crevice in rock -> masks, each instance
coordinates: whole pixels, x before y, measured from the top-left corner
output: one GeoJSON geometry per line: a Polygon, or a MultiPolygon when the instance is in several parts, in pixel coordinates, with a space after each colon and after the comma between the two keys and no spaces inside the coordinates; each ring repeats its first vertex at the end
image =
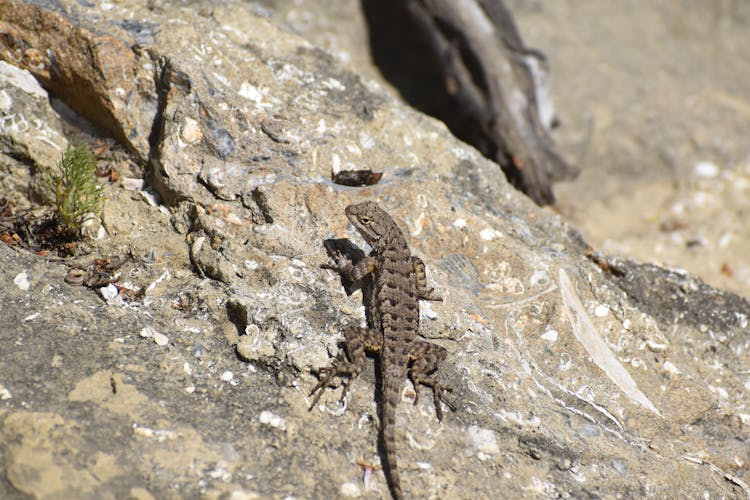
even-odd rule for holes
{"type": "Polygon", "coordinates": [[[271,210],[266,196],[259,188],[255,188],[252,192],[251,196],[255,204],[258,208],[265,223],[272,224],[274,220],[271,214],[271,210]]]}
{"type": "Polygon", "coordinates": [[[181,200],[176,199],[176,194],[166,186],[160,170],[162,144],[165,137],[165,115],[170,99],[170,91],[175,88],[179,88],[186,96],[191,90],[191,81],[187,74],[174,68],[170,59],[159,55],[149,49],[148,54],[154,65],[154,76],[155,92],[157,96],[157,105],[148,139],[149,147],[146,174],[146,180],[160,195],[165,204],[172,205],[181,200]]]}

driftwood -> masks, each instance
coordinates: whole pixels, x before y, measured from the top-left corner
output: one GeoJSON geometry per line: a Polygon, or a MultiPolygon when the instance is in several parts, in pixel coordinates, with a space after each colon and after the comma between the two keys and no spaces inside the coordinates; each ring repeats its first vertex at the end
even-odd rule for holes
{"type": "Polygon", "coordinates": [[[541,205],[554,203],[552,182],[575,178],[578,170],[566,162],[555,149],[549,131],[554,121],[554,113],[549,101],[545,84],[546,60],[539,51],[525,47],[509,11],[500,0],[407,0],[403,5],[400,1],[380,0],[362,2],[371,23],[371,35],[374,53],[378,50],[376,36],[380,27],[372,25],[379,18],[387,18],[389,39],[381,42],[390,46],[374,57],[388,79],[392,78],[380,63],[393,64],[392,56],[412,59],[397,71],[390,71],[401,81],[393,81],[407,100],[424,111],[443,119],[455,134],[473,145],[500,165],[511,183],[541,205]],[[414,32],[414,23],[425,38],[416,44],[408,31],[414,32]],[[446,101],[446,92],[452,102],[450,108],[437,109],[436,100],[446,101]],[[432,80],[442,82],[441,89],[427,89],[427,74],[432,80]],[[423,86],[417,90],[405,90],[403,82],[414,87],[423,86]],[[428,62],[425,52],[431,52],[436,61],[428,62]],[[405,78],[403,71],[416,74],[414,79],[405,78]],[[417,50],[417,56],[405,54],[417,50]]]}

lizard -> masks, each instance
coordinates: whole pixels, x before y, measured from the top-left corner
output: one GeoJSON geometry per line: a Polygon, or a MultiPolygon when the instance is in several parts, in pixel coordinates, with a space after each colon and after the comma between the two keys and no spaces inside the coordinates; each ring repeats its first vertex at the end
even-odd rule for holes
{"type": "Polygon", "coordinates": [[[371,201],[346,206],[345,215],[373,250],[367,257],[362,252],[358,261],[352,261],[338,255],[337,264],[321,266],[339,272],[344,279],[360,285],[368,314],[368,328],[350,327],[344,331],[345,347],[337,356],[331,366],[320,370],[321,378],[309,395],[316,395],[310,408],[314,407],[335,376],[348,376],[348,382],[343,386],[341,400],[345,398],[348,388],[364,367],[366,351],[378,353],[381,377],[380,434],[385,464],[384,470],[393,497],[398,500],[403,498],[396,455],[395,418],[403,381],[408,375],[414,385],[416,405],[419,395],[419,385],[432,387],[437,419],[442,420],[441,400],[454,412],[456,408],[443,395],[451,389],[438,383],[434,373],[447,354],[445,348],[418,339],[419,321],[419,300],[441,300],[427,284],[424,262],[412,255],[403,232],[387,212],[371,201]]]}

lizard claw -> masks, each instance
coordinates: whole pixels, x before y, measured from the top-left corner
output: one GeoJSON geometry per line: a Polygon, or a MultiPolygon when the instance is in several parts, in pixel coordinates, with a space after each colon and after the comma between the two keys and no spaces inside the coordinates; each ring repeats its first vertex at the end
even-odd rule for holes
{"type": "Polygon", "coordinates": [[[320,398],[330,383],[332,378],[336,375],[337,371],[334,365],[330,367],[320,368],[320,373],[322,377],[317,384],[311,391],[308,396],[315,396],[309,409],[312,410],[317,404],[320,398]]]}
{"type": "Polygon", "coordinates": [[[441,402],[445,403],[452,411],[456,411],[456,406],[446,398],[445,393],[453,391],[451,387],[445,386],[442,385],[433,380],[423,380],[417,379],[414,384],[414,388],[415,396],[413,404],[416,405],[418,404],[420,389],[419,390],[420,385],[426,385],[432,388],[434,403],[438,420],[442,420],[442,413],[441,402]]]}
{"type": "Polygon", "coordinates": [[[338,273],[342,273],[344,271],[343,270],[340,266],[331,264],[321,264],[319,268],[332,270],[338,273]]]}
{"type": "MultiPolygon", "coordinates": [[[[310,391],[309,396],[315,396],[310,407],[310,410],[316,406],[322,395],[329,386],[333,378],[337,376],[341,376],[345,375],[350,377],[355,376],[346,360],[340,354],[335,360],[332,366],[322,368],[318,371],[321,378],[315,387],[310,391]]],[[[344,402],[346,395],[351,384],[351,377],[347,382],[343,383],[342,393],[340,398],[340,402],[344,402]]]]}
{"type": "Polygon", "coordinates": [[[446,398],[444,392],[452,392],[452,388],[437,384],[433,386],[433,390],[434,402],[436,410],[436,415],[438,420],[442,420],[442,409],[440,405],[441,401],[449,407],[451,411],[456,411],[456,406],[450,401],[446,398]]]}
{"type": "Polygon", "coordinates": [[[414,386],[414,391],[415,395],[413,403],[414,407],[415,406],[418,404],[420,389],[419,391],[419,386],[420,385],[416,384],[414,386]]]}

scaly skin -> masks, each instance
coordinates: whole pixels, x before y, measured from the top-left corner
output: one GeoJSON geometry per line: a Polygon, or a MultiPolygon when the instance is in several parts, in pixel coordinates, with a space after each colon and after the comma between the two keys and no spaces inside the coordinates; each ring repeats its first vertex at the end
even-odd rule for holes
{"type": "Polygon", "coordinates": [[[382,332],[383,342],[380,356],[382,379],[382,402],[381,431],[385,453],[385,469],[389,477],[394,498],[403,498],[396,456],[395,418],[402,384],[406,377],[411,345],[417,336],[419,328],[419,306],[416,288],[416,279],[407,242],[393,219],[375,204],[367,203],[348,206],[345,212],[348,218],[375,252],[377,262],[374,277],[373,301],[376,305],[372,314],[373,329],[382,332]]]}
{"type": "Polygon", "coordinates": [[[350,328],[345,333],[346,358],[340,353],[332,367],[321,370],[325,375],[310,394],[318,393],[313,401],[313,407],[333,377],[346,374],[350,379],[342,394],[342,399],[352,381],[362,371],[366,351],[379,352],[382,378],[381,434],[385,455],[385,469],[393,497],[397,499],[403,498],[396,456],[395,418],[403,381],[409,374],[417,392],[420,384],[432,387],[438,418],[442,417],[440,402],[444,388],[431,375],[447,353],[442,347],[419,340],[419,299],[440,300],[426,285],[424,265],[420,259],[412,256],[404,235],[392,218],[372,201],[348,206],[344,212],[373,250],[371,254],[355,263],[349,262],[335,266],[324,266],[338,271],[348,279],[362,284],[362,288],[371,287],[370,304],[365,304],[369,311],[369,328],[350,328]]]}

